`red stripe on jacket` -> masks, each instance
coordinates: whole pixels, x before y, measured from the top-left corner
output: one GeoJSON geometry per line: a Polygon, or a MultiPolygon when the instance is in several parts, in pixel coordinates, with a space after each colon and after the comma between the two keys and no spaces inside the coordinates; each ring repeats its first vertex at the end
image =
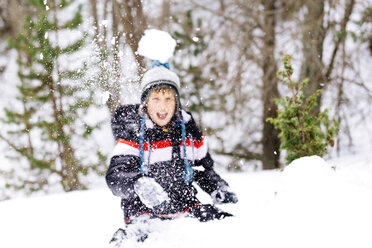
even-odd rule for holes
{"type": "MultiPolygon", "coordinates": [[[[173,146],[172,145],[170,140],[163,140],[161,141],[156,141],[151,143],[153,149],[158,149],[165,148],[173,146]]],[[[137,149],[139,149],[139,143],[138,143],[131,141],[126,140],[119,138],[116,143],[116,144],[120,143],[128,145],[137,149]]],[[[201,140],[199,141],[194,139],[192,142],[192,143],[195,148],[199,148],[204,145],[204,142],[205,136],[203,135],[201,140]]],[[[149,145],[148,141],[147,143],[146,141],[144,144],[144,151],[148,151],[149,145]]],[[[191,141],[190,139],[186,139],[186,146],[191,146],[191,141]]],[[[182,140],[180,143],[180,146],[182,146],[182,140]]]]}

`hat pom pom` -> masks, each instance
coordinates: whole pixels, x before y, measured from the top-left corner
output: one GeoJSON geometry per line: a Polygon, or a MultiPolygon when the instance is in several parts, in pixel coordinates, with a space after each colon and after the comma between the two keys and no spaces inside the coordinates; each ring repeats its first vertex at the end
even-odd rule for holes
{"type": "Polygon", "coordinates": [[[176,45],[176,41],[171,37],[169,33],[162,31],[154,29],[146,30],[144,35],[139,42],[138,46],[138,50],[137,50],[139,54],[152,60],[155,60],[153,66],[158,66],[162,65],[166,67],[167,62],[173,55],[176,45]],[[156,62],[157,59],[160,63],[156,62]]]}

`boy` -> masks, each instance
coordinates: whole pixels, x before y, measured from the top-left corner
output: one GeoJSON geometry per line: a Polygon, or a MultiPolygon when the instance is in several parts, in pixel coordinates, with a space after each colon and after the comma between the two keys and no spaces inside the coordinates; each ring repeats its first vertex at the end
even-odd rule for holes
{"type": "MultiPolygon", "coordinates": [[[[168,64],[158,64],[144,74],[141,84],[141,105],[128,105],[120,107],[116,110],[112,118],[112,128],[114,136],[117,141],[106,177],[107,184],[114,194],[122,199],[122,207],[126,224],[132,224],[147,217],[151,218],[170,219],[183,215],[194,217],[203,222],[215,219],[219,219],[232,215],[211,205],[202,204],[196,197],[196,190],[191,182],[196,182],[203,190],[210,194],[215,204],[224,203],[237,203],[237,197],[230,189],[228,185],[213,169],[213,161],[208,151],[206,142],[204,137],[191,115],[182,109],[179,96],[180,84],[178,76],[168,68],[168,64]]],[[[127,234],[120,228],[113,238],[113,243],[122,238],[127,234]]],[[[146,233],[140,232],[138,239],[142,241],[147,237],[146,233]]]]}

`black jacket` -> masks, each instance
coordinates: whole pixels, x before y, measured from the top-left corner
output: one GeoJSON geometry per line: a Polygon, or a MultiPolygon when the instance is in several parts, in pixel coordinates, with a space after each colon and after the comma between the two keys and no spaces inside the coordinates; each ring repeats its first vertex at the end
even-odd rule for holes
{"type": "MultiPolygon", "coordinates": [[[[164,215],[175,214],[180,212],[184,212],[199,204],[199,200],[195,197],[196,190],[191,183],[187,183],[183,177],[184,166],[181,128],[179,118],[174,117],[170,125],[164,128],[156,126],[147,116],[146,121],[146,127],[144,135],[144,151],[143,158],[149,169],[148,176],[154,178],[163,188],[167,193],[170,199],[170,204],[160,210],[157,214],[164,215]]],[[[143,176],[140,172],[139,142],[139,138],[141,118],[139,114],[139,105],[127,105],[117,108],[112,117],[111,123],[113,133],[116,143],[106,176],[107,185],[112,190],[113,194],[122,198],[122,206],[125,218],[129,218],[144,213],[153,213],[154,209],[148,209],[140,200],[134,191],[133,186],[137,179],[143,176]]],[[[210,194],[217,189],[218,185],[227,184],[213,169],[213,161],[208,151],[205,138],[189,112],[182,110],[182,117],[185,123],[186,131],[186,153],[190,165],[194,169],[193,180],[205,191],[210,194]]]]}

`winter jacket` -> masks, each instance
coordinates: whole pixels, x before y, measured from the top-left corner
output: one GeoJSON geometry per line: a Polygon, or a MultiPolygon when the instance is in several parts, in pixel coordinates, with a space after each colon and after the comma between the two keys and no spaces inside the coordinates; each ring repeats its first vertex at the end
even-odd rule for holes
{"type": "MultiPolygon", "coordinates": [[[[156,125],[146,115],[145,124],[146,128],[143,137],[143,161],[149,168],[147,175],[140,174],[140,153],[139,138],[141,119],[139,112],[139,105],[126,105],[117,108],[112,117],[111,123],[113,133],[116,143],[106,176],[107,185],[112,190],[113,194],[122,198],[122,208],[126,219],[146,213],[154,213],[160,216],[171,216],[191,210],[201,204],[195,196],[197,192],[192,184],[185,181],[183,174],[185,167],[182,142],[182,133],[180,125],[180,118],[174,117],[168,126],[164,128],[156,125]],[[170,201],[167,205],[157,209],[148,209],[141,201],[134,191],[134,184],[142,176],[148,176],[154,178],[156,182],[160,184],[169,197],[170,201]]],[[[193,176],[192,181],[196,183],[206,192],[211,194],[219,185],[228,185],[213,169],[213,161],[208,151],[206,140],[190,113],[182,110],[182,117],[185,124],[186,134],[186,153],[189,164],[193,169],[193,176]]]]}

